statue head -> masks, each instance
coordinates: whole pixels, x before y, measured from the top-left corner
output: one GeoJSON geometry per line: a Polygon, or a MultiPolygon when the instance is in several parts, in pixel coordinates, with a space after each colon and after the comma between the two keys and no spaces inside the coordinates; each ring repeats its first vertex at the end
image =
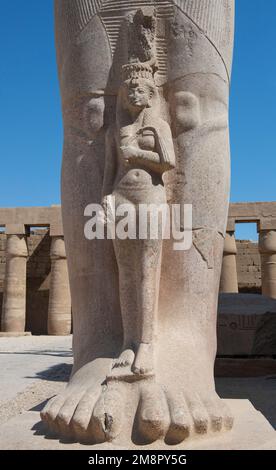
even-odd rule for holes
{"type": "Polygon", "coordinates": [[[129,83],[125,83],[125,104],[127,108],[136,108],[141,110],[146,108],[151,107],[151,99],[155,92],[155,88],[153,84],[149,81],[145,79],[135,80],[130,81],[129,83]]]}
{"type": "Polygon", "coordinates": [[[154,68],[149,64],[135,63],[126,65],[123,68],[123,78],[124,80],[122,85],[124,108],[130,110],[136,109],[138,111],[152,106],[152,98],[158,92],[154,80],[154,68]]]}

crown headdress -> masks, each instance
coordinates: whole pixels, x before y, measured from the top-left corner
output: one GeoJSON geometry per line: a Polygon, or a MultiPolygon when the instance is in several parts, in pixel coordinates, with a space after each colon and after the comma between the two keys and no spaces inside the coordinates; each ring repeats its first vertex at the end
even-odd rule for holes
{"type": "Polygon", "coordinates": [[[156,21],[155,8],[151,6],[138,9],[135,13],[130,14],[127,20],[128,28],[128,53],[129,63],[122,66],[122,81],[133,80],[141,78],[149,80],[154,83],[154,75],[157,69],[156,62],[155,37],[156,31],[156,21]]]}
{"type": "Polygon", "coordinates": [[[135,79],[143,78],[148,80],[154,82],[154,75],[157,69],[155,65],[148,62],[143,63],[139,62],[135,63],[133,63],[127,64],[122,66],[122,75],[123,81],[125,81],[135,79]]]}

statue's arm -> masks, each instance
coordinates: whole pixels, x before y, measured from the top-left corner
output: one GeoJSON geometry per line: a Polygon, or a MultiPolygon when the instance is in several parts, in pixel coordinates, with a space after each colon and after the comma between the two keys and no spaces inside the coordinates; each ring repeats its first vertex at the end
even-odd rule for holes
{"type": "Polygon", "coordinates": [[[137,147],[133,146],[121,146],[120,149],[123,161],[130,167],[137,164],[141,165],[147,168],[152,171],[163,174],[164,170],[161,163],[159,154],[157,152],[141,149],[137,147]]]}
{"type": "Polygon", "coordinates": [[[175,168],[176,163],[175,158],[175,154],[173,140],[171,130],[169,124],[165,121],[161,120],[159,127],[155,130],[156,136],[156,148],[160,158],[162,165],[165,169],[165,172],[175,168]]]}
{"type": "Polygon", "coordinates": [[[150,130],[154,133],[156,142],[156,152],[150,151],[146,151],[142,150],[137,158],[141,162],[145,164],[149,167],[154,171],[161,173],[161,174],[174,168],[175,168],[175,155],[173,141],[171,132],[170,127],[166,121],[160,121],[158,128],[150,126],[144,127],[141,131],[146,129],[150,130]]]}

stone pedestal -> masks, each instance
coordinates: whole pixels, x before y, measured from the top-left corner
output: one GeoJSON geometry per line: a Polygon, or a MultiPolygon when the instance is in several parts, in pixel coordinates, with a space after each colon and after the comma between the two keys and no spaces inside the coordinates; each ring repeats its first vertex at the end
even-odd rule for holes
{"type": "Polygon", "coordinates": [[[234,232],[227,232],[225,238],[223,256],[221,276],[220,285],[220,291],[224,293],[237,293],[238,291],[237,267],[236,262],[236,258],[237,250],[234,232]]]}
{"type": "Polygon", "coordinates": [[[26,267],[28,252],[24,233],[17,233],[15,228],[10,229],[6,227],[7,240],[6,245],[6,268],[4,286],[4,290],[2,316],[1,329],[3,333],[16,334],[24,334],[26,318],[26,267]]]}
{"type": "Polygon", "coordinates": [[[276,299],[276,230],[261,230],[259,234],[259,249],[261,256],[262,285],[262,294],[276,299]]]}
{"type": "Polygon", "coordinates": [[[65,248],[63,236],[53,236],[52,238],[50,255],[51,259],[51,272],[50,291],[48,317],[48,335],[69,335],[71,331],[71,299],[69,285],[68,272],[65,248]]]}

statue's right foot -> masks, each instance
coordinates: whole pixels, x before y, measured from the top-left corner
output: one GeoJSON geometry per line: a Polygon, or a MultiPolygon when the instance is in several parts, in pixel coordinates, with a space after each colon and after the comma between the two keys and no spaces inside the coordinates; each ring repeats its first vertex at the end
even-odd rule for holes
{"type": "Polygon", "coordinates": [[[137,375],[145,376],[154,374],[154,357],[153,344],[151,343],[145,343],[141,342],[138,347],[138,348],[132,368],[133,373],[137,375]]]}
{"type": "Polygon", "coordinates": [[[134,361],[135,355],[133,350],[129,348],[125,349],[124,349],[120,355],[119,358],[115,359],[113,363],[112,369],[120,368],[125,367],[131,367],[134,361]]]}

